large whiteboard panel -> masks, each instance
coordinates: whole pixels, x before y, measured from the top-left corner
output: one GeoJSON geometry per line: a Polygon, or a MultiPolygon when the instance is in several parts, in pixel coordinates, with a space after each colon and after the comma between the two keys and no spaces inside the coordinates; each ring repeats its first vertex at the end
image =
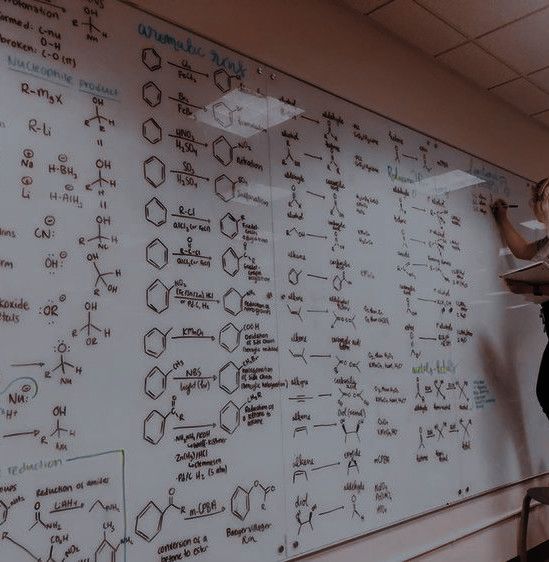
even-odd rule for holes
{"type": "Polygon", "coordinates": [[[60,2],[5,1],[0,14],[0,153],[2,205],[0,211],[1,326],[0,387],[0,555],[10,560],[171,560],[193,558],[211,561],[286,560],[319,549],[547,470],[547,456],[538,446],[547,422],[532,401],[542,339],[536,306],[506,292],[497,273],[515,265],[496,233],[488,208],[493,198],[504,197],[519,205],[513,216],[530,239],[527,180],[115,0],[60,2]]]}

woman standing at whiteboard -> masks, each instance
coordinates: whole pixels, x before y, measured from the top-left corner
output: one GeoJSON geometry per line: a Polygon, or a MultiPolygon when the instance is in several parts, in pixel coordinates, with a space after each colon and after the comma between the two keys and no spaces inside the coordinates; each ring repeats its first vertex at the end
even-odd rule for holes
{"type": "MultiPolygon", "coordinates": [[[[507,203],[501,199],[496,200],[492,205],[492,211],[500,233],[514,256],[519,259],[546,262],[549,266],[549,178],[545,178],[536,184],[532,189],[532,196],[530,204],[536,219],[545,225],[546,235],[538,241],[529,242],[523,238],[510,221],[507,215],[507,203]]],[[[536,395],[545,414],[549,419],[549,342],[543,354],[536,387],[536,395]]],[[[549,297],[549,284],[535,285],[524,282],[506,281],[511,292],[518,294],[549,297]]],[[[541,304],[541,313],[546,333],[549,338],[549,299],[541,304]]]]}

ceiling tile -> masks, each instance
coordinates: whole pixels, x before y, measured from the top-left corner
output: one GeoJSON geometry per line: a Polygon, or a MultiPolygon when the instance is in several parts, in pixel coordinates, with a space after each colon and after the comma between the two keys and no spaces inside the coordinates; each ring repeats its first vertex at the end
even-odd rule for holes
{"type": "Polygon", "coordinates": [[[385,4],[389,3],[392,0],[341,0],[343,4],[358,12],[362,14],[366,14],[376,9],[385,4]]]}
{"type": "Polygon", "coordinates": [[[548,110],[536,116],[535,119],[539,121],[545,125],[549,126],[549,110],[548,110]]]}
{"type": "Polygon", "coordinates": [[[516,107],[524,113],[531,114],[546,110],[549,110],[549,95],[543,92],[523,78],[521,78],[492,89],[491,91],[504,99],[516,107]]]}
{"type": "Polygon", "coordinates": [[[484,88],[488,88],[520,76],[502,63],[473,43],[469,43],[465,45],[460,46],[437,57],[437,60],[442,62],[461,74],[472,80],[484,88]]]}
{"type": "Polygon", "coordinates": [[[372,12],[371,11],[379,8],[384,5],[388,4],[394,0],[365,0],[366,9],[366,13],[372,12]]]}
{"type": "Polygon", "coordinates": [[[529,75],[528,78],[533,82],[543,89],[549,92],[549,67],[529,75]]]}
{"type": "Polygon", "coordinates": [[[476,41],[485,48],[520,72],[526,74],[549,65],[549,44],[547,31],[549,27],[549,8],[491,33],[476,41]]]}
{"type": "Polygon", "coordinates": [[[475,37],[522,17],[534,11],[549,5],[549,0],[415,0],[420,4],[450,23],[470,37],[475,37]]]}
{"type": "Polygon", "coordinates": [[[411,0],[394,0],[394,1],[374,11],[369,17],[411,44],[432,55],[453,47],[464,41],[465,37],[411,0]]]}

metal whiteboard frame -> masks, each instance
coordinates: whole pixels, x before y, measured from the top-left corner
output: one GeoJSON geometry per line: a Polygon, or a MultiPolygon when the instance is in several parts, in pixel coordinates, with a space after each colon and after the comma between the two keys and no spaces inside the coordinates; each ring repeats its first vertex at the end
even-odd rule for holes
{"type": "MultiPolygon", "coordinates": [[[[503,167],[467,150],[425,132],[345,97],[334,93],[316,84],[274,66],[204,34],[190,29],[175,21],[155,13],[136,4],[131,0],[112,0],[155,18],[176,27],[186,32],[216,44],[226,49],[283,74],[363,110],[367,111],[452,148],[533,184],[534,180],[507,168],[503,167]]],[[[346,545],[418,520],[427,516],[459,506],[467,502],[540,478],[549,476],[549,471],[527,477],[526,478],[501,485],[431,509],[393,522],[349,538],[341,540],[297,556],[291,556],[285,559],[291,561],[304,560],[315,554],[320,554],[338,547],[346,545]]],[[[420,556],[443,547],[451,543],[488,528],[499,522],[500,518],[487,525],[483,525],[471,532],[467,532],[463,537],[452,538],[449,542],[428,549],[415,557],[420,556]]],[[[513,516],[505,516],[504,520],[508,519],[513,516]]]]}

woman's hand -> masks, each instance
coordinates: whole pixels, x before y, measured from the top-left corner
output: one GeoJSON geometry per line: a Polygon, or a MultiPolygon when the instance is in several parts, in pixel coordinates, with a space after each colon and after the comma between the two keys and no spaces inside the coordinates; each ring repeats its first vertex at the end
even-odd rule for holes
{"type": "Polygon", "coordinates": [[[511,280],[506,280],[506,283],[510,291],[515,294],[533,294],[534,290],[534,285],[524,282],[515,281],[511,280]]]}
{"type": "Polygon", "coordinates": [[[494,217],[497,223],[499,224],[504,221],[507,217],[507,204],[505,200],[500,198],[496,200],[491,204],[491,210],[494,217]]]}

